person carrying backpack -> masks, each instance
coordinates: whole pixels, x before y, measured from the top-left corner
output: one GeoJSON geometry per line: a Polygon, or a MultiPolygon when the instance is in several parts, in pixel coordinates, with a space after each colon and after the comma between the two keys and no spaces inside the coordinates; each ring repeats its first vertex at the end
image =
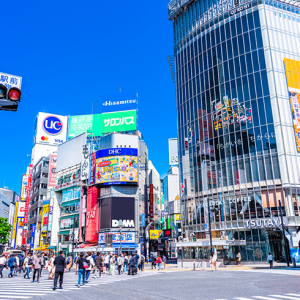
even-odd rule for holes
{"type": "Polygon", "coordinates": [[[33,263],[31,256],[31,255],[32,254],[28,253],[26,258],[25,258],[23,263],[23,267],[25,270],[24,280],[25,279],[30,279],[29,275],[30,269],[30,268],[33,263]]]}
{"type": "Polygon", "coordinates": [[[91,255],[91,252],[86,253],[88,254],[86,258],[85,258],[87,265],[88,263],[88,268],[86,268],[86,277],[85,282],[88,283],[88,280],[92,269],[95,265],[94,261],[91,255]]]}
{"type": "Polygon", "coordinates": [[[129,260],[127,255],[125,255],[123,265],[123,273],[124,273],[128,271],[128,266],[129,260]]]}
{"type": "Polygon", "coordinates": [[[7,264],[10,269],[10,273],[8,275],[9,278],[12,278],[13,277],[13,273],[14,269],[17,265],[17,261],[14,254],[12,254],[7,264]]]}
{"type": "Polygon", "coordinates": [[[42,260],[40,256],[40,253],[37,253],[35,258],[33,260],[33,280],[32,282],[34,282],[35,280],[36,273],[37,275],[37,282],[40,283],[39,278],[40,278],[41,264],[42,260]]]}
{"type": "Polygon", "coordinates": [[[85,278],[86,270],[88,267],[88,265],[84,257],[84,253],[82,251],[76,261],[78,273],[78,288],[80,287],[81,283],[81,277],[82,279],[82,284],[84,287],[85,283],[85,278]]]}
{"type": "Polygon", "coordinates": [[[67,270],[69,270],[69,273],[72,267],[73,261],[72,254],[69,254],[68,258],[67,259],[67,270]]]}

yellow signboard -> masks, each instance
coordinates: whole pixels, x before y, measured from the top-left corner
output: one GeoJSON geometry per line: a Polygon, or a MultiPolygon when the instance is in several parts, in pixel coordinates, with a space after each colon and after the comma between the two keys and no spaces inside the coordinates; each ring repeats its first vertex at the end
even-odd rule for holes
{"type": "Polygon", "coordinates": [[[158,240],[158,239],[160,236],[162,232],[162,230],[150,230],[150,240],[158,240]]]}
{"type": "Polygon", "coordinates": [[[175,219],[176,221],[180,221],[181,219],[181,214],[175,214],[175,219]]]}
{"type": "Polygon", "coordinates": [[[13,227],[12,240],[14,240],[16,235],[17,226],[17,222],[18,208],[19,202],[16,202],[15,208],[14,221],[13,227]]]}

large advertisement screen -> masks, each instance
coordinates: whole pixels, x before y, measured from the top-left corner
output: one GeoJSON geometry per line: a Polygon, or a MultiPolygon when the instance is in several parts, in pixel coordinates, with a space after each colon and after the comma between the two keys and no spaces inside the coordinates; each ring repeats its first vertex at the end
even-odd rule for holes
{"type": "Polygon", "coordinates": [[[101,127],[102,133],[120,132],[135,131],[137,128],[137,115],[136,110],[127,110],[129,111],[124,111],[108,113],[103,113],[102,116],[101,127]]]}
{"type": "Polygon", "coordinates": [[[284,58],[287,82],[288,86],[288,90],[290,101],[293,118],[293,121],[295,136],[297,147],[298,153],[300,150],[300,76],[299,72],[300,68],[300,61],[284,58]]]}
{"type": "Polygon", "coordinates": [[[169,141],[169,165],[172,166],[178,166],[178,149],[177,138],[167,140],[169,141]]]}
{"type": "Polygon", "coordinates": [[[84,132],[91,133],[95,136],[101,136],[101,114],[93,114],[89,115],[70,116],[69,121],[69,126],[68,137],[69,139],[74,137],[84,132]]]}
{"type": "Polygon", "coordinates": [[[112,148],[110,149],[100,150],[96,152],[96,184],[110,185],[121,184],[138,184],[138,150],[131,148],[112,148]]]}

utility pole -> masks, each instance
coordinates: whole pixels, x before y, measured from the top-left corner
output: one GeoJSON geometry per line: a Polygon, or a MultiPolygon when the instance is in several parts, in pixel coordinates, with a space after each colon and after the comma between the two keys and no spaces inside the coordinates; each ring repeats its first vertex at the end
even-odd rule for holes
{"type": "Polygon", "coordinates": [[[207,198],[208,215],[209,228],[210,242],[211,253],[213,253],[212,237],[211,226],[211,220],[210,209],[209,202],[209,198],[207,198]]]}
{"type": "Polygon", "coordinates": [[[284,227],[283,218],[282,211],[281,200],[277,201],[279,202],[279,206],[280,214],[282,229],[282,237],[284,242],[285,256],[286,257],[287,267],[289,267],[288,250],[288,245],[287,247],[284,231],[284,227]]]}

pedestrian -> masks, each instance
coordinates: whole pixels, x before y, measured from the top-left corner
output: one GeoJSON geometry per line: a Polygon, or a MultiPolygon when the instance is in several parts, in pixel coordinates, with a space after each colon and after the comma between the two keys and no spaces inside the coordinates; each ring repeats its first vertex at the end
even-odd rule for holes
{"type": "Polygon", "coordinates": [[[95,264],[95,270],[96,270],[94,278],[96,279],[96,273],[98,269],[99,272],[99,277],[101,277],[101,273],[103,265],[103,259],[99,252],[98,251],[97,255],[94,260],[95,264]]]}
{"type": "Polygon", "coordinates": [[[15,255],[16,263],[16,265],[14,267],[13,276],[17,276],[17,271],[18,273],[19,269],[20,260],[18,255],[15,255]]]}
{"type": "Polygon", "coordinates": [[[107,253],[104,258],[104,265],[107,275],[109,271],[109,263],[110,257],[108,253],[107,253]]]}
{"type": "Polygon", "coordinates": [[[163,269],[166,269],[166,265],[167,259],[165,255],[163,255],[162,261],[163,265],[163,269]]]}
{"type": "Polygon", "coordinates": [[[53,280],[55,276],[55,268],[54,264],[55,256],[54,253],[50,259],[49,258],[48,266],[47,266],[49,274],[48,277],[49,280],[53,280]]]}
{"type": "Polygon", "coordinates": [[[156,263],[158,267],[158,271],[162,270],[161,269],[161,266],[162,260],[159,254],[156,259],[156,263]]]}
{"type": "Polygon", "coordinates": [[[145,271],[144,270],[145,256],[142,254],[141,253],[140,260],[140,267],[141,271],[145,271]]]}
{"type": "MultiPolygon", "coordinates": [[[[95,261],[95,257],[96,259],[97,255],[95,251],[94,254],[92,256],[94,263],[95,261]]],[[[96,271],[96,267],[94,267],[93,272],[94,275],[96,271]]]]}
{"type": "Polygon", "coordinates": [[[129,274],[133,275],[137,274],[136,259],[134,255],[131,255],[129,259],[129,264],[128,275],[131,275],[129,274]]]}
{"type": "Polygon", "coordinates": [[[86,277],[85,282],[88,283],[88,280],[92,269],[95,265],[94,261],[91,255],[91,252],[88,252],[86,257],[85,259],[88,265],[88,268],[86,268],[86,277]]]}
{"type": "Polygon", "coordinates": [[[109,273],[113,275],[114,275],[115,270],[115,266],[116,260],[115,262],[115,257],[113,254],[110,260],[110,266],[109,273]]]}
{"type": "Polygon", "coordinates": [[[30,279],[29,272],[30,274],[30,268],[33,262],[31,256],[31,255],[32,254],[28,253],[26,258],[25,258],[23,263],[23,267],[25,270],[24,279],[30,279]]]}
{"type": "Polygon", "coordinates": [[[59,289],[63,289],[62,285],[63,283],[63,275],[65,271],[66,273],[66,260],[64,256],[63,255],[63,251],[60,251],[59,254],[60,255],[56,257],[53,264],[54,264],[55,268],[55,274],[53,290],[56,290],[57,286],[58,276],[60,279],[59,281],[60,285],[59,289]]]}
{"type": "Polygon", "coordinates": [[[42,277],[42,270],[45,266],[45,254],[46,253],[42,252],[41,257],[41,264],[40,273],[40,277],[42,277]]]}
{"type": "Polygon", "coordinates": [[[81,283],[81,277],[82,279],[82,284],[84,287],[85,283],[85,278],[87,263],[84,258],[84,254],[82,251],[76,261],[76,263],[78,271],[78,288],[80,287],[81,283]]]}
{"type": "Polygon", "coordinates": [[[273,268],[273,257],[270,251],[269,254],[267,258],[268,262],[270,265],[270,269],[273,268]]]}
{"type": "Polygon", "coordinates": [[[0,258],[0,275],[2,279],[3,277],[3,276],[2,272],[5,267],[6,267],[7,261],[5,255],[2,255],[0,258]]]}
{"type": "Polygon", "coordinates": [[[41,264],[41,260],[40,253],[37,253],[33,260],[33,278],[32,282],[33,282],[35,281],[35,277],[37,273],[37,282],[40,283],[39,279],[40,277],[41,264]]]}
{"type": "Polygon", "coordinates": [[[137,269],[140,268],[140,256],[139,256],[137,251],[135,251],[135,261],[137,269]]]}
{"type": "Polygon", "coordinates": [[[122,268],[123,264],[123,254],[120,254],[118,258],[117,257],[117,262],[118,274],[121,275],[122,268]]]}
{"type": "Polygon", "coordinates": [[[128,270],[128,261],[129,263],[128,256],[126,255],[124,256],[123,267],[123,273],[127,272],[128,270]]]}
{"type": "Polygon", "coordinates": [[[25,259],[23,255],[21,254],[19,258],[19,273],[20,275],[23,267],[23,264],[25,259]]]}
{"type": "Polygon", "coordinates": [[[211,254],[210,260],[211,266],[212,271],[217,271],[217,268],[216,264],[217,262],[216,257],[213,251],[211,254]]]}
{"type": "Polygon", "coordinates": [[[13,273],[14,269],[17,265],[17,261],[14,254],[12,254],[7,264],[10,269],[10,273],[8,275],[9,278],[12,278],[13,277],[13,273]]]}
{"type": "Polygon", "coordinates": [[[153,255],[152,253],[151,255],[151,269],[155,268],[156,270],[156,260],[154,256],[153,255]]]}
{"type": "Polygon", "coordinates": [[[240,265],[241,263],[241,255],[239,250],[236,256],[236,265],[240,265]]]}
{"type": "Polygon", "coordinates": [[[69,271],[69,273],[72,267],[73,263],[73,261],[72,254],[69,254],[68,258],[67,259],[67,268],[69,271]]]}

